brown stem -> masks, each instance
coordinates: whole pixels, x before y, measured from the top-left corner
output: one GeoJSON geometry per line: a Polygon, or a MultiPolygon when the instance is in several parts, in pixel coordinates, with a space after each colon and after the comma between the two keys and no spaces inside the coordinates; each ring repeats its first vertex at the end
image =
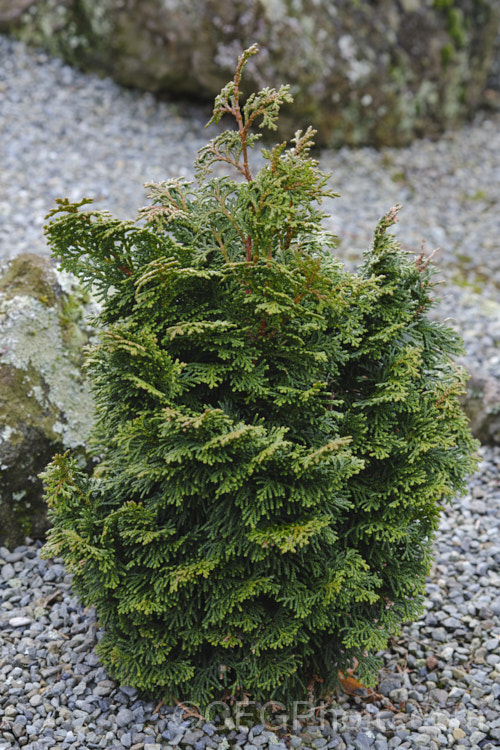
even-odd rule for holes
{"type": "Polygon", "coordinates": [[[237,120],[239,134],[242,147],[243,167],[241,170],[248,182],[252,182],[252,177],[249,166],[248,157],[247,137],[248,135],[248,124],[245,125],[243,121],[243,117],[239,103],[239,84],[241,72],[239,65],[235,73],[234,82],[235,86],[233,107],[235,119],[237,120]]]}
{"type": "Polygon", "coordinates": [[[245,244],[246,254],[246,258],[247,262],[251,262],[252,260],[252,242],[251,237],[247,237],[245,244]]]}
{"type": "Polygon", "coordinates": [[[113,252],[109,247],[108,251],[112,258],[119,263],[120,263],[119,267],[119,268],[125,275],[130,276],[132,275],[132,271],[126,266],[120,262],[121,260],[117,254],[113,252]]]}
{"type": "Polygon", "coordinates": [[[217,160],[225,162],[236,168],[238,170],[248,179],[247,175],[247,171],[245,170],[245,166],[228,156],[226,156],[219,151],[215,145],[209,145],[208,149],[214,156],[217,160]]]}
{"type": "Polygon", "coordinates": [[[217,231],[213,228],[213,233],[216,240],[219,246],[224,258],[226,262],[229,262],[229,258],[226,247],[223,243],[221,238],[217,231]]]}

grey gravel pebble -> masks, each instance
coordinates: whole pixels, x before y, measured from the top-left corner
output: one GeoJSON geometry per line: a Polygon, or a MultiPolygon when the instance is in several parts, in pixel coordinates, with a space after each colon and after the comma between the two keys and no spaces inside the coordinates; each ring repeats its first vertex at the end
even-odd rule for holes
{"type": "MultiPolygon", "coordinates": [[[[93,649],[100,635],[93,611],[86,612],[71,591],[71,580],[60,561],[41,561],[38,544],[31,541],[13,551],[0,548],[0,750],[80,750],[89,749],[169,750],[176,747],[264,750],[289,748],[354,750],[399,748],[443,748],[492,750],[500,745],[500,449],[482,447],[478,472],[470,479],[467,495],[445,508],[435,542],[435,559],[428,582],[424,613],[384,650],[379,694],[372,701],[340,695],[324,713],[323,723],[298,728],[285,738],[262,721],[249,728],[183,718],[174,707],[165,706],[155,715],[155,703],[139,699],[134,688],[118,686],[100,665],[93,649]]],[[[190,176],[194,153],[206,140],[204,109],[194,107],[187,118],[172,104],[156,102],[147,94],[123,90],[110,81],[84,75],[0,35],[0,161],[3,170],[0,185],[0,261],[25,250],[47,252],[42,233],[43,217],[59,196],[89,196],[116,215],[128,219],[145,201],[142,182],[180,175],[190,176]]],[[[358,260],[379,217],[397,201],[405,205],[397,232],[404,245],[419,250],[421,239],[441,247],[442,300],[435,314],[452,317],[465,339],[468,360],[484,372],[500,377],[500,211],[500,117],[479,115],[474,124],[434,142],[421,141],[406,149],[322,152],[321,165],[334,173],[332,184],[343,196],[325,207],[333,213],[328,225],[340,236],[340,252],[349,264],[358,260]]]]}
{"type": "Polygon", "coordinates": [[[7,564],[3,565],[0,571],[0,575],[3,581],[8,581],[15,577],[15,572],[14,567],[9,563],[5,563],[7,564]]]}

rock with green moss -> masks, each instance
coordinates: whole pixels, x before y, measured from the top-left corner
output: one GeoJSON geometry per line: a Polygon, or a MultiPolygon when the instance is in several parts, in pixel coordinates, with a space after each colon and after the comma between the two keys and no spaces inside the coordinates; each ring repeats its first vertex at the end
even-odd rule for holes
{"type": "Polygon", "coordinates": [[[482,102],[500,20],[499,0],[355,0],[137,0],[101,0],[0,0],[0,28],[38,45],[76,65],[113,76],[120,83],[170,95],[212,99],[226,81],[236,53],[256,41],[264,52],[248,66],[248,88],[291,82],[295,101],[293,117],[282,119],[284,136],[303,122],[318,129],[317,143],[332,145],[348,144],[403,145],[418,135],[435,134],[460,124],[482,102]]]}
{"type": "Polygon", "coordinates": [[[11,261],[0,276],[0,543],[10,547],[22,542],[25,536],[39,537],[47,530],[46,506],[42,498],[42,486],[38,474],[55,453],[70,449],[85,462],[85,444],[93,419],[93,403],[82,369],[82,347],[89,342],[94,330],[84,321],[94,306],[69,274],[57,270],[46,257],[24,254],[11,261]]]}

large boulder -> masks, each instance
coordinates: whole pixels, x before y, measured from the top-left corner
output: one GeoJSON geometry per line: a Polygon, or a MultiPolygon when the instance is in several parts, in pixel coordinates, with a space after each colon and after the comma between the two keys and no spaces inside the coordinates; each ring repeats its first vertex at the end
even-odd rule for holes
{"type": "Polygon", "coordinates": [[[54,454],[69,449],[86,462],[85,445],[93,419],[93,401],[81,369],[83,346],[88,343],[94,331],[84,320],[94,307],[70,275],[56,269],[47,258],[31,254],[24,254],[11,261],[0,275],[0,543],[11,548],[23,542],[24,536],[39,537],[47,530],[47,515],[39,474],[54,454]]]}
{"type": "Polygon", "coordinates": [[[500,20],[499,0],[286,0],[66,0],[0,0],[0,28],[47,49],[84,69],[112,75],[119,83],[163,94],[210,100],[233,73],[235,60],[241,50],[257,41],[263,52],[248,65],[248,87],[291,83],[296,100],[288,122],[284,121],[284,135],[307,123],[317,127],[319,143],[335,146],[343,144],[403,145],[419,135],[432,135],[459,124],[476,109],[483,96],[500,20]]]}

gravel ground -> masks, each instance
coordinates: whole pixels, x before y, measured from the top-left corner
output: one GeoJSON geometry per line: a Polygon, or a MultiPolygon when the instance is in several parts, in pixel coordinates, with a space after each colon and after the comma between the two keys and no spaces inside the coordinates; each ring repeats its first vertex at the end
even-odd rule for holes
{"type": "MultiPolygon", "coordinates": [[[[100,666],[92,649],[100,635],[92,611],[85,613],[71,592],[71,581],[60,562],[39,560],[39,544],[31,542],[11,552],[0,548],[0,590],[3,601],[0,617],[0,749],[24,747],[28,750],[142,749],[195,748],[334,748],[352,750],[396,748],[500,748],[500,449],[482,448],[480,470],[470,481],[467,495],[445,510],[435,544],[436,560],[429,581],[425,614],[386,650],[377,694],[342,696],[315,722],[287,734],[263,721],[246,728],[212,718],[207,722],[184,718],[180,710],[139,700],[133,689],[117,686],[100,666]]],[[[121,89],[110,81],[81,74],[56,61],[0,36],[0,261],[26,251],[48,253],[42,230],[45,215],[57,197],[93,197],[99,206],[128,219],[146,202],[142,183],[190,173],[195,152],[207,141],[207,109],[157,102],[147,94],[121,89]]],[[[328,225],[339,237],[339,253],[350,266],[358,261],[380,216],[397,202],[404,204],[397,232],[404,247],[419,252],[423,240],[429,252],[437,246],[442,301],[434,314],[451,318],[465,338],[467,366],[500,377],[500,115],[479,114],[473,124],[434,142],[424,140],[404,149],[323,151],[319,156],[323,169],[333,172],[332,185],[343,197],[327,203],[328,225]]]]}

